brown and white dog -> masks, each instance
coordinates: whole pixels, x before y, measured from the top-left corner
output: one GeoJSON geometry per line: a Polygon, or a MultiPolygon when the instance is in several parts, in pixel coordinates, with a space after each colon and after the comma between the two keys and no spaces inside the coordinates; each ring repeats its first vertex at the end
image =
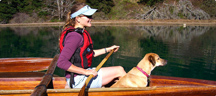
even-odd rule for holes
{"type": "Polygon", "coordinates": [[[148,84],[148,79],[150,75],[152,70],[156,67],[159,66],[163,66],[167,64],[167,60],[161,59],[158,54],[153,53],[150,53],[146,54],[142,60],[138,63],[137,67],[132,68],[126,75],[119,79],[116,83],[111,86],[112,87],[146,87],[148,84]]]}

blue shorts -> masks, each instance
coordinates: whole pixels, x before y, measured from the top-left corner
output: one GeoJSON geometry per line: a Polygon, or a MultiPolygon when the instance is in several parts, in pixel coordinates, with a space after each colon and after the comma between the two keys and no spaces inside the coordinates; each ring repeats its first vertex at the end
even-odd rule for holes
{"type": "MultiPolygon", "coordinates": [[[[89,83],[87,87],[90,88],[101,88],[102,86],[102,73],[100,69],[98,72],[98,75],[97,76],[92,78],[89,83]]],[[[82,88],[85,83],[85,82],[88,77],[89,76],[83,75],[78,75],[74,77],[74,84],[72,84],[73,88],[82,88]]],[[[70,78],[66,78],[67,84],[70,85],[70,78]]],[[[95,69],[93,68],[88,68],[88,70],[91,69],[95,69]]]]}

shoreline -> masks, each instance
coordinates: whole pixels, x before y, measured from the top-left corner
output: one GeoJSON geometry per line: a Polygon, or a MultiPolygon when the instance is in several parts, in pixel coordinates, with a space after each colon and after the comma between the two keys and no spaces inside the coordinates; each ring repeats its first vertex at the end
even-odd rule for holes
{"type": "MultiPolygon", "coordinates": [[[[202,26],[206,25],[210,26],[211,25],[216,25],[216,20],[189,20],[180,19],[176,20],[93,20],[92,23],[93,26],[127,26],[144,25],[148,25],[146,26],[151,25],[149,26],[156,25],[182,25],[180,26],[185,25],[204,25],[202,26]]],[[[4,24],[0,24],[0,27],[4,27],[19,26],[63,26],[64,24],[64,22],[44,22],[40,23],[14,23],[4,24]]]]}

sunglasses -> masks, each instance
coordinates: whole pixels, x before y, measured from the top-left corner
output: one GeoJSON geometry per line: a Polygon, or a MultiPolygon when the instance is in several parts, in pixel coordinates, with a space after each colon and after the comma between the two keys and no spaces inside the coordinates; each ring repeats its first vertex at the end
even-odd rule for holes
{"type": "Polygon", "coordinates": [[[90,19],[93,19],[91,14],[90,16],[85,15],[80,16],[83,17],[84,16],[90,19]]]}

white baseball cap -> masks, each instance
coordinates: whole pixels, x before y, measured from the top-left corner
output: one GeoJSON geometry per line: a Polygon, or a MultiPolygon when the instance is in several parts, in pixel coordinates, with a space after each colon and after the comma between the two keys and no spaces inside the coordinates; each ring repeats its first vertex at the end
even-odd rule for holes
{"type": "Polygon", "coordinates": [[[87,5],[85,6],[72,14],[71,15],[70,19],[71,17],[71,19],[76,17],[77,16],[81,15],[82,14],[88,16],[93,15],[97,10],[98,9],[93,9],[89,6],[87,5]]]}

